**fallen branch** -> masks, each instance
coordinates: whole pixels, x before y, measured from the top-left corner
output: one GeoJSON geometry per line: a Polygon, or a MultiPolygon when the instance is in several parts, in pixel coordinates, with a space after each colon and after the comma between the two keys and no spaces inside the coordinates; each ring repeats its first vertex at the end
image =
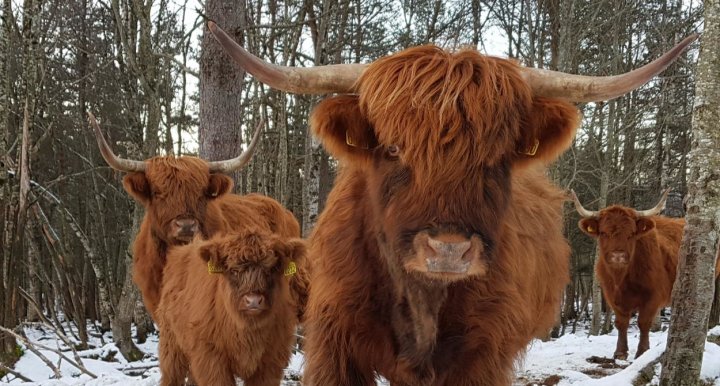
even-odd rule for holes
{"type": "Polygon", "coordinates": [[[154,368],[158,366],[158,361],[148,363],[139,365],[129,366],[122,368],[120,371],[127,375],[140,375],[146,371],[150,369],[154,368]]]}
{"type": "Polygon", "coordinates": [[[1,363],[0,364],[0,368],[8,373],[13,375],[17,378],[22,380],[25,382],[33,382],[32,380],[24,376],[20,373],[5,365],[1,363]]]}
{"type": "Polygon", "coordinates": [[[19,287],[19,292],[24,299],[32,306],[43,322],[44,323],[25,323],[25,325],[37,325],[45,327],[51,329],[55,334],[57,336],[72,350],[74,358],[79,365],[84,367],[84,363],[83,363],[81,358],[75,349],[74,345],[66,335],[59,329],[54,326],[45,316],[40,309],[40,308],[33,298],[23,289],[19,287]]]}
{"type": "Polygon", "coordinates": [[[46,356],[39,352],[35,346],[28,340],[24,337],[12,330],[6,328],[0,325],[0,331],[4,332],[14,337],[18,340],[24,343],[28,350],[29,350],[41,359],[49,368],[53,370],[54,376],[55,378],[59,379],[61,376],[59,369],[55,366],[53,364],[46,356]]]}
{"type": "Polygon", "coordinates": [[[24,337],[4,327],[0,326],[0,331],[2,331],[12,335],[17,339],[22,341],[30,351],[39,357],[54,371],[56,378],[60,378],[61,376],[59,368],[53,365],[44,355],[39,352],[38,348],[44,350],[52,352],[59,356],[59,358],[66,360],[71,365],[86,374],[95,379],[97,376],[82,365],[77,363],[69,358],[59,349],[52,348],[36,342],[31,342],[24,337]]]}

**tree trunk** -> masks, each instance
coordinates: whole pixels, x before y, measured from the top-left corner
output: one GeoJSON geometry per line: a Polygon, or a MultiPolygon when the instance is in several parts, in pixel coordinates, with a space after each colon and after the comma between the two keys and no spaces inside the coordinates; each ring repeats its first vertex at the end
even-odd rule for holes
{"type": "MultiPolygon", "coordinates": [[[[111,318],[111,323],[114,341],[124,358],[129,361],[136,361],[142,359],[144,354],[137,347],[132,340],[131,327],[134,317],[136,304],[140,296],[137,288],[132,281],[132,256],[129,250],[125,255],[124,261],[126,269],[120,298],[111,318]]],[[[135,236],[138,232],[143,215],[143,209],[136,204],[133,216],[133,225],[131,234],[135,236]]],[[[131,249],[132,240],[129,247],[131,249]]]]}
{"type": "MultiPolygon", "coordinates": [[[[241,129],[246,120],[241,107],[244,72],[228,58],[207,28],[205,28],[201,45],[200,66],[200,80],[199,131],[200,157],[209,160],[218,160],[236,157],[242,144],[241,129]]],[[[245,2],[238,2],[230,0],[207,0],[205,13],[208,19],[216,22],[218,26],[229,32],[240,45],[244,45],[244,37],[242,33],[246,25],[246,17],[245,2]]],[[[232,177],[239,187],[240,173],[236,172],[232,177]]]]}
{"type": "Polygon", "coordinates": [[[707,323],[714,289],[714,267],[718,236],[715,228],[720,222],[720,180],[717,173],[720,168],[720,131],[716,130],[720,117],[720,52],[717,48],[720,44],[720,0],[705,0],[704,5],[705,27],[702,39],[697,72],[697,81],[692,124],[693,140],[689,158],[690,175],[688,185],[686,224],[680,255],[677,278],[673,288],[672,313],[666,353],[663,359],[661,385],[668,386],[698,385],[706,336],[707,323]]]}
{"type": "Polygon", "coordinates": [[[720,324],[720,277],[715,279],[715,287],[712,305],[708,322],[708,330],[720,324]]]}

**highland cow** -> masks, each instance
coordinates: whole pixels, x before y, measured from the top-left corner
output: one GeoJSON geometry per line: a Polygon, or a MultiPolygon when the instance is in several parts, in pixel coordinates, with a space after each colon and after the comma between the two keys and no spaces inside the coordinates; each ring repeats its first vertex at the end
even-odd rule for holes
{"type": "Polygon", "coordinates": [[[341,65],[312,68],[288,68],[266,63],[248,53],[213,23],[208,24],[218,41],[243,68],[263,82],[286,91],[314,93],[341,92],[356,93],[325,98],[311,115],[311,127],[326,149],[340,162],[340,170],[310,240],[313,276],[306,316],[306,361],[304,385],[375,385],[375,375],[382,375],[394,385],[498,386],[511,384],[514,364],[533,337],[545,335],[555,322],[563,290],[568,280],[569,246],[562,233],[563,193],[545,177],[545,167],[571,145],[579,119],[576,107],[558,97],[576,101],[602,100],[617,97],[646,82],[674,59],[692,38],[646,67],[618,77],[592,78],[524,68],[511,61],[483,56],[473,49],[450,53],[434,46],[414,47],[367,64],[341,65]]]}
{"type": "MultiPolygon", "coordinates": [[[[300,237],[299,225],[293,214],[271,198],[256,194],[242,196],[229,193],[233,185],[232,179],[226,174],[242,168],[251,158],[260,136],[262,122],[258,126],[248,149],[235,159],[211,162],[188,156],[176,157],[172,156],[156,157],[143,161],[123,159],[115,155],[105,140],[93,115],[88,115],[103,157],[112,168],[128,173],[123,179],[123,186],[130,196],[145,207],[145,215],[133,245],[133,280],[139,288],[146,308],[153,317],[159,302],[168,247],[186,244],[198,235],[205,239],[215,234],[255,227],[286,237],[300,237]]],[[[305,288],[301,285],[295,292],[304,297],[305,288]]]]}
{"type": "Polygon", "coordinates": [[[291,282],[297,279],[296,270],[305,264],[306,245],[302,239],[288,239],[274,234],[249,230],[242,232],[216,236],[208,240],[171,248],[168,254],[169,263],[165,268],[161,300],[156,312],[160,329],[159,354],[162,386],[183,386],[188,369],[198,386],[235,386],[235,376],[242,378],[246,386],[278,386],[290,357],[295,335],[298,305],[291,295],[291,282]]]}
{"type": "MultiPolygon", "coordinates": [[[[599,254],[595,269],[605,300],[615,313],[615,325],[618,330],[618,338],[614,358],[626,360],[628,355],[627,331],[632,314],[637,311],[640,336],[635,358],[639,357],[649,349],[649,332],[654,319],[662,308],[670,304],[672,291],[676,276],[680,249],[685,223],[683,218],[669,218],[658,214],[664,209],[669,189],[663,194],[656,206],[651,209],[640,211],[620,205],[613,205],[597,211],[591,211],[584,208],[573,190],[571,194],[576,208],[581,217],[578,226],[584,233],[598,240],[599,254]]],[[[716,266],[716,276],[720,267],[716,266]]]]}

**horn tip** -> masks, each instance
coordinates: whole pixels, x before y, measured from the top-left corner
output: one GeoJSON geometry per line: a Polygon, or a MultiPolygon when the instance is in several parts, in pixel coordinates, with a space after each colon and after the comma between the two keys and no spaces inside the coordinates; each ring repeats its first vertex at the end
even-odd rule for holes
{"type": "Polygon", "coordinates": [[[207,25],[209,29],[212,33],[215,33],[217,30],[217,26],[215,22],[211,20],[210,19],[207,23],[207,25]]]}

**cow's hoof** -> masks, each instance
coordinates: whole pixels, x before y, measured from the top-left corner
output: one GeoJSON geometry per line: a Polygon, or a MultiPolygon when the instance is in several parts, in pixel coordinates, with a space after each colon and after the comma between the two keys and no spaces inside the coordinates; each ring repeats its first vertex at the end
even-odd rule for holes
{"type": "Polygon", "coordinates": [[[615,352],[613,356],[614,359],[617,360],[627,360],[628,354],[627,352],[615,352]]]}

